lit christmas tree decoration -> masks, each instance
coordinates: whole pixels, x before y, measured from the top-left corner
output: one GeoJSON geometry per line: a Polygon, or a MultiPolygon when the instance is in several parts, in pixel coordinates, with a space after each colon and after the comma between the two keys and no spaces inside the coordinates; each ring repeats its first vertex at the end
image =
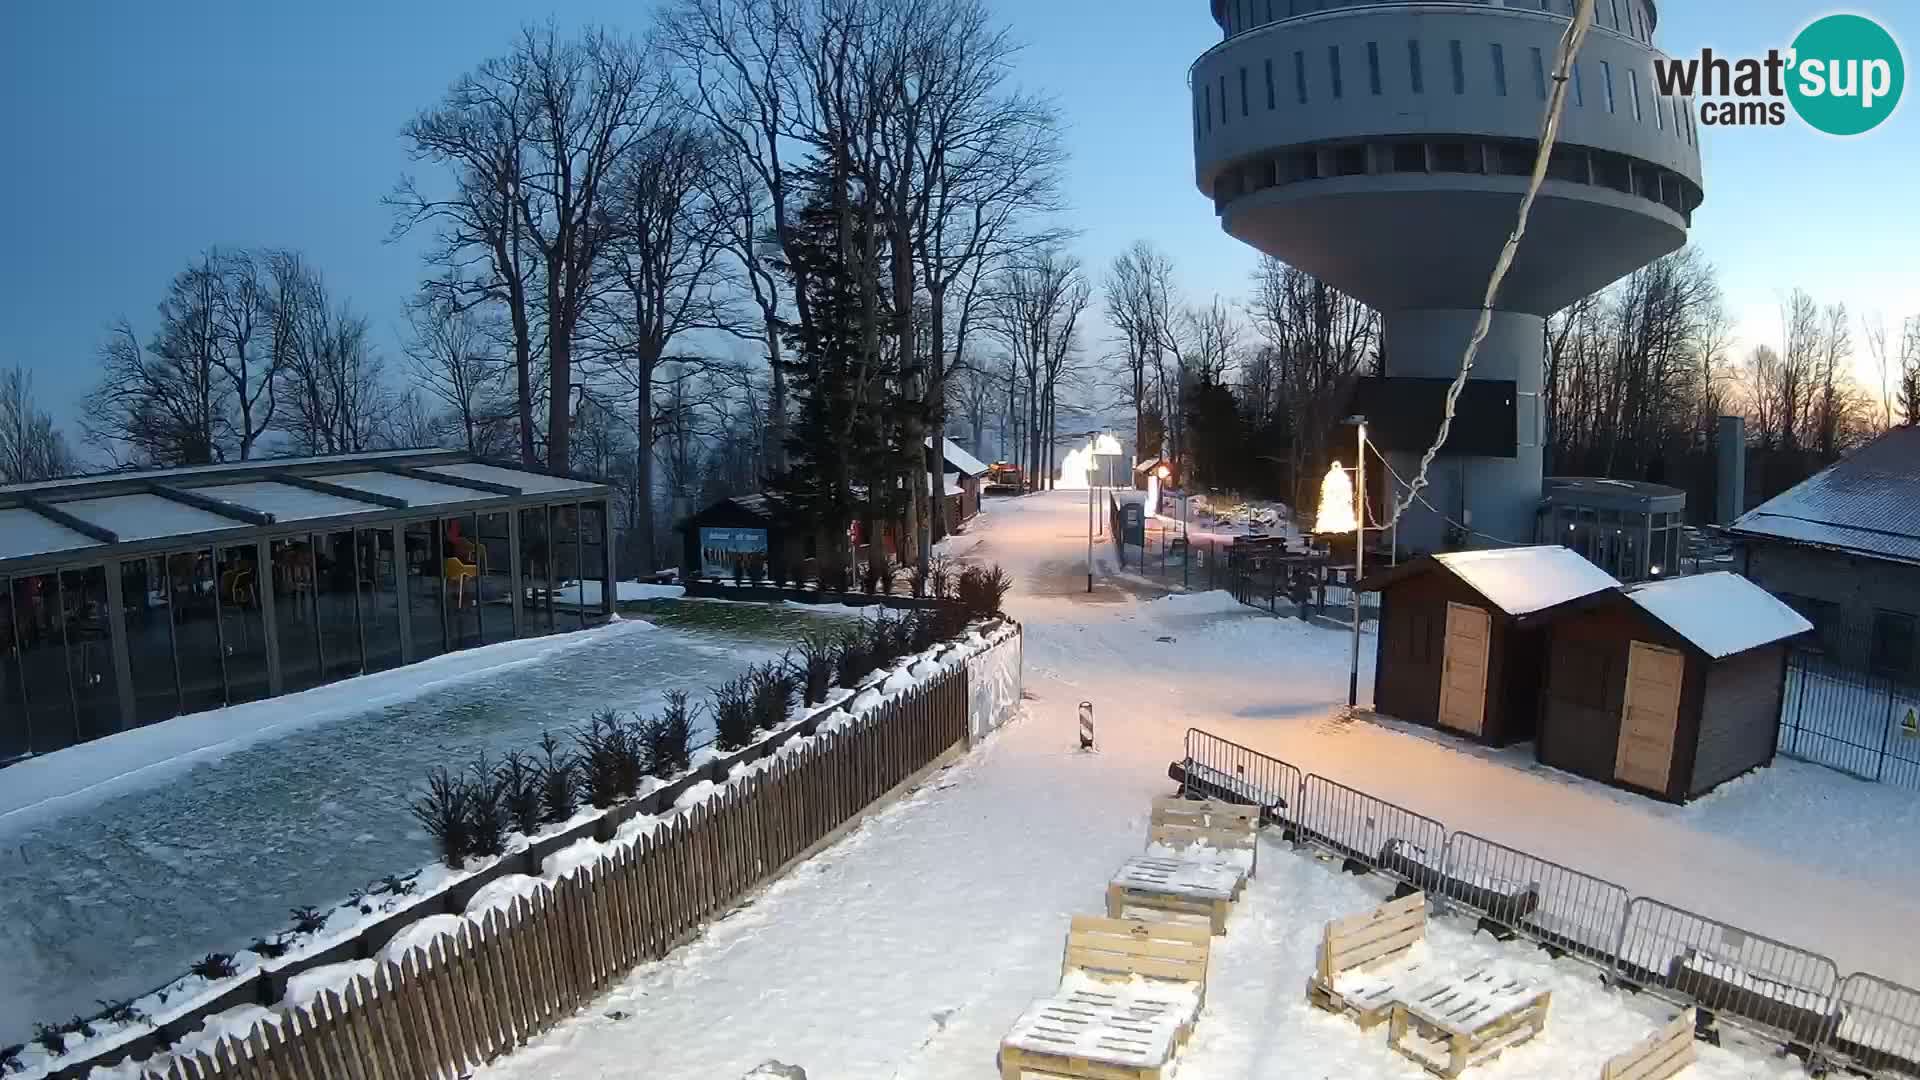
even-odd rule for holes
{"type": "Polygon", "coordinates": [[[1314,533],[1321,534],[1345,533],[1357,531],[1353,483],[1346,471],[1336,459],[1323,481],[1314,533]]]}

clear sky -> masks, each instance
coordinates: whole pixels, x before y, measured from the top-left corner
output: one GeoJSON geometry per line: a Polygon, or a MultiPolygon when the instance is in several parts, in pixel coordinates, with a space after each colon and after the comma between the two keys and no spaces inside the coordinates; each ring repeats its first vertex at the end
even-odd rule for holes
{"type": "MultiPolygon", "coordinates": [[[[397,363],[402,304],[420,277],[420,241],[387,242],[390,216],[379,200],[409,166],[397,131],[414,110],[437,99],[454,75],[506,47],[518,24],[547,10],[484,0],[306,5],[210,0],[22,0],[0,6],[0,144],[9,150],[0,177],[7,240],[0,268],[0,364],[30,367],[43,400],[67,424],[94,377],[94,348],[111,319],[127,314],[144,339],[168,279],[205,246],[284,246],[304,250],[335,290],[373,318],[389,361],[397,363]]],[[[1223,233],[1192,179],[1186,67],[1219,37],[1204,0],[993,0],[1023,42],[1022,82],[1055,94],[1069,123],[1071,223],[1084,231],[1077,251],[1095,273],[1134,239],[1145,237],[1173,256],[1190,299],[1241,295],[1255,256],[1223,233]]],[[[1896,116],[1866,137],[1835,141],[1793,121],[1784,129],[1704,129],[1705,205],[1696,213],[1692,240],[1717,264],[1746,346],[1778,338],[1777,300],[1791,287],[1885,317],[1890,327],[1920,306],[1920,91],[1910,87],[1896,116]]],[[[1748,55],[1787,44],[1801,25],[1831,10],[1818,0],[1665,0],[1656,39],[1669,54],[1748,55]]],[[[1910,0],[1869,0],[1850,9],[1875,17],[1903,40],[1910,81],[1920,57],[1920,9],[1910,0]]],[[[646,5],[595,1],[553,7],[562,24],[602,23],[643,30],[646,5]]]]}

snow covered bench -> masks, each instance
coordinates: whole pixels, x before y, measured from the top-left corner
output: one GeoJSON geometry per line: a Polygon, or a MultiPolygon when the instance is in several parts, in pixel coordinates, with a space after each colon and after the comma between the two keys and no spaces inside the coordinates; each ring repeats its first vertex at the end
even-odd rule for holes
{"type": "Polygon", "coordinates": [[[1393,838],[1384,843],[1378,858],[1382,869],[1485,913],[1494,921],[1508,927],[1515,927],[1538,909],[1540,901],[1539,882],[1522,882],[1485,871],[1449,868],[1443,856],[1400,838],[1393,838]]]}
{"type": "Polygon", "coordinates": [[[1676,1075],[1694,1061],[1696,1055],[1694,1037],[1696,1022],[1696,1010],[1688,1007],[1669,1023],[1629,1050],[1610,1059],[1603,1068],[1601,1080],[1665,1080],[1676,1075]]]}
{"type": "Polygon", "coordinates": [[[1437,977],[1403,991],[1392,1007],[1388,1046],[1430,1071],[1447,1078],[1459,1077],[1466,1068],[1492,1060],[1509,1047],[1526,1041],[1545,1030],[1551,994],[1533,985],[1480,969],[1461,977],[1437,977]]]}
{"type": "Polygon", "coordinates": [[[1415,947],[1425,940],[1426,906],[1424,893],[1415,892],[1368,912],[1327,923],[1317,952],[1315,972],[1308,979],[1306,994],[1309,1003],[1324,1010],[1350,1017],[1364,1031],[1388,1019],[1401,987],[1426,978],[1426,967],[1414,957],[1415,947]]]}
{"type": "Polygon", "coordinates": [[[1837,1006],[1830,995],[1754,972],[1739,964],[1715,958],[1691,947],[1671,960],[1666,980],[1672,988],[1686,994],[1711,1012],[1726,1012],[1778,1030],[1811,1046],[1820,1043],[1839,1021],[1837,1006]]]}
{"type": "Polygon", "coordinates": [[[1181,923],[1203,924],[1214,934],[1225,934],[1228,911],[1244,887],[1247,870],[1236,863],[1144,856],[1128,859],[1110,880],[1107,892],[1107,913],[1110,918],[1146,918],[1181,923]]]}
{"type": "Polygon", "coordinates": [[[1257,834],[1259,807],[1211,800],[1194,800],[1175,796],[1155,798],[1148,837],[1148,855],[1227,864],[1237,867],[1245,877],[1253,877],[1257,868],[1257,834]]]}
{"type": "Polygon", "coordinates": [[[1002,1080],[1020,1080],[1025,1077],[1079,1077],[1100,1080],[1158,1080],[1191,1030],[1204,1003],[1210,936],[1205,929],[1166,923],[1074,916],[1065,948],[1060,987],[1053,996],[1036,1002],[1018,1019],[1001,1044],[998,1063],[1002,1080]]]}

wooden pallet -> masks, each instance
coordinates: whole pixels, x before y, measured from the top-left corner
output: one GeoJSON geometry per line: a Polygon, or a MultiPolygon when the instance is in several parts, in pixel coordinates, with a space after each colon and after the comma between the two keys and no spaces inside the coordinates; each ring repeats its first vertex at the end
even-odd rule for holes
{"type": "Polygon", "coordinates": [[[1602,1080],[1667,1080],[1692,1064],[1696,1056],[1695,1044],[1696,1010],[1690,1006],[1662,1028],[1631,1049],[1610,1059],[1603,1068],[1602,1080]]]}
{"type": "Polygon", "coordinates": [[[1154,799],[1148,838],[1149,847],[1162,846],[1178,855],[1190,851],[1215,853],[1217,859],[1235,865],[1244,860],[1244,877],[1252,877],[1257,870],[1257,831],[1260,821],[1260,807],[1205,799],[1195,800],[1173,796],[1154,799]]]}
{"type": "Polygon", "coordinates": [[[1459,1077],[1465,1069],[1491,1061],[1509,1047],[1527,1041],[1545,1030],[1551,994],[1527,984],[1503,979],[1482,970],[1461,978],[1438,980],[1407,992],[1393,1005],[1387,1045],[1434,1074],[1449,1078],[1459,1077]]]}
{"type": "Polygon", "coordinates": [[[1424,894],[1413,893],[1368,912],[1327,923],[1317,952],[1315,970],[1306,984],[1307,1002],[1328,1012],[1347,1016],[1365,1031],[1388,1019],[1399,988],[1422,980],[1426,972],[1418,966],[1406,963],[1409,952],[1425,935],[1426,912],[1424,894]]]}
{"type": "Polygon", "coordinates": [[[1226,864],[1140,856],[1127,860],[1111,880],[1107,892],[1107,910],[1109,918],[1121,918],[1129,909],[1154,917],[1161,911],[1177,917],[1203,917],[1214,935],[1225,934],[1227,914],[1245,883],[1238,869],[1226,864]]]}

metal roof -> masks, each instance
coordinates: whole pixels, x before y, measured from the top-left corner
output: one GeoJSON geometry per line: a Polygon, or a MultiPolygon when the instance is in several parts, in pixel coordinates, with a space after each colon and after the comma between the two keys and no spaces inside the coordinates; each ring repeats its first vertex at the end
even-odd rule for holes
{"type": "MultiPolygon", "coordinates": [[[[988,471],[988,467],[978,459],[961,448],[950,439],[943,439],[943,455],[946,466],[966,476],[982,476],[988,471]]],[[[923,440],[927,447],[931,448],[931,435],[923,440]]]]}
{"type": "Polygon", "coordinates": [[[1894,428],[1847,457],[1740,516],[1729,529],[1730,536],[1813,545],[1903,562],[1920,563],[1920,427],[1905,426],[1894,428]]]}
{"type": "Polygon", "coordinates": [[[420,519],[440,513],[488,512],[576,499],[605,499],[612,493],[606,485],[580,476],[558,476],[526,469],[477,461],[463,451],[407,450],[335,456],[260,460],[171,469],[119,472],[0,487],[0,573],[18,574],[124,556],[134,557],[215,543],[251,542],[258,538],[420,519]]]}

